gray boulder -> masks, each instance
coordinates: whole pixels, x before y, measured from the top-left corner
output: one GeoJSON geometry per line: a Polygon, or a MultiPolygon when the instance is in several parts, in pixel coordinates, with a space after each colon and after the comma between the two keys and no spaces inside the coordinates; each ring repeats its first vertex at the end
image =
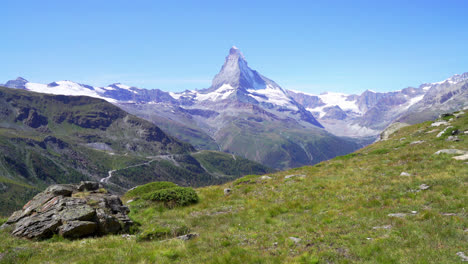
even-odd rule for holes
{"type": "Polygon", "coordinates": [[[80,184],[74,185],[54,185],[49,187],[43,192],[38,194],[20,210],[13,213],[2,227],[12,227],[12,235],[32,239],[45,239],[49,238],[55,234],[59,234],[67,238],[79,238],[89,236],[99,236],[108,234],[123,233],[127,232],[133,223],[128,217],[129,209],[123,204],[119,197],[108,193],[96,182],[81,182],[80,184]]]}

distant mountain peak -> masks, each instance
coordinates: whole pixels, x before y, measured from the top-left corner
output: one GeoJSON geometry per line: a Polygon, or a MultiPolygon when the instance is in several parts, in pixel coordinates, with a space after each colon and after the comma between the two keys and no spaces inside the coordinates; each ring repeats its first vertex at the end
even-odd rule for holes
{"type": "Polygon", "coordinates": [[[219,73],[214,77],[211,88],[213,90],[220,88],[223,84],[227,84],[236,89],[254,89],[263,88],[266,86],[265,82],[261,76],[255,71],[250,68],[243,54],[237,47],[233,46],[229,51],[229,53],[219,73]]]}
{"type": "Polygon", "coordinates": [[[17,77],[16,80],[17,81],[27,82],[29,81],[24,78],[22,77],[17,77]]]}

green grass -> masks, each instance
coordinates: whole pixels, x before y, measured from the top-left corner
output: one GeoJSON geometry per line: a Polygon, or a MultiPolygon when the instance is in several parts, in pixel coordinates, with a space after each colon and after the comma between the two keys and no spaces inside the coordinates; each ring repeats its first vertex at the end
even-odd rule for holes
{"type": "MultiPolygon", "coordinates": [[[[453,155],[433,155],[437,150],[451,148],[468,150],[468,136],[459,134],[460,142],[450,142],[436,138],[437,132],[426,133],[434,129],[428,122],[404,128],[390,136],[389,140],[376,143],[352,154],[314,165],[271,174],[271,179],[263,179],[256,175],[250,175],[227,184],[195,189],[200,200],[196,204],[168,209],[161,205],[140,199],[130,203],[130,217],[142,225],[134,238],[128,239],[116,236],[69,241],[57,239],[49,241],[35,242],[11,237],[6,230],[0,231],[0,252],[7,253],[1,262],[8,263],[43,263],[47,262],[64,263],[288,263],[462,263],[456,253],[461,251],[468,255],[468,220],[466,211],[468,203],[468,164],[452,159],[453,155]],[[198,237],[189,241],[170,239],[183,233],[199,233],[198,237]],[[420,184],[428,184],[430,189],[418,191],[420,184]],[[405,217],[390,217],[394,213],[406,213],[405,217]],[[232,188],[232,194],[224,195],[224,188],[232,188]],[[306,175],[287,179],[286,175],[306,175]],[[407,172],[412,176],[400,176],[401,172],[407,172]],[[425,140],[420,144],[410,144],[418,140],[425,140]],[[299,242],[294,242],[290,237],[300,238],[299,242]]],[[[451,122],[462,131],[468,129],[468,117],[465,115],[451,122]]]]}

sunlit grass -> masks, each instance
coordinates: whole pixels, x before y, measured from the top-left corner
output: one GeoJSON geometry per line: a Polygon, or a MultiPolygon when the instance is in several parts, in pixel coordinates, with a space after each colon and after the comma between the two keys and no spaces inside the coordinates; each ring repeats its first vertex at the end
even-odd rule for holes
{"type": "MultiPolygon", "coordinates": [[[[461,263],[457,252],[468,252],[468,223],[466,209],[468,202],[468,164],[452,159],[452,155],[433,155],[438,149],[453,148],[468,150],[468,136],[459,135],[461,142],[450,142],[435,137],[436,133],[425,133],[434,129],[429,122],[417,125],[404,128],[391,136],[389,140],[374,144],[355,153],[318,164],[268,175],[272,179],[264,179],[256,175],[251,175],[227,184],[196,189],[199,199],[197,204],[169,209],[159,204],[140,199],[130,203],[131,217],[140,224],[140,233],[129,239],[117,235],[72,241],[55,238],[50,241],[36,242],[13,238],[7,234],[8,229],[0,232],[0,252],[6,253],[1,261],[7,263],[29,262],[34,263],[226,263],[461,263]],[[196,233],[200,235],[189,242],[171,238],[184,233],[196,233]],[[232,188],[232,193],[226,196],[222,191],[226,188],[232,188]],[[392,217],[387,215],[402,212],[404,217],[392,217]],[[428,190],[419,190],[421,184],[430,185],[428,190]],[[293,177],[285,180],[286,175],[306,175],[293,177]],[[418,140],[426,141],[419,144],[410,144],[418,140]],[[408,172],[411,176],[401,176],[402,172],[408,172]],[[145,234],[152,239],[141,239],[145,234]],[[301,239],[297,243],[291,237],[301,239]]],[[[461,129],[468,129],[468,118],[464,116],[452,122],[461,129]]]]}

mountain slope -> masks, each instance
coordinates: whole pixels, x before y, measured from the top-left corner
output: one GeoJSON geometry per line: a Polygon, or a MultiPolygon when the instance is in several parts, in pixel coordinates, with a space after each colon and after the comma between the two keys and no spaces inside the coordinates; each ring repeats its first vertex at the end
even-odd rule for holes
{"type": "Polygon", "coordinates": [[[154,124],[129,114],[117,107],[103,100],[84,96],[69,96],[40,94],[22,90],[0,87],[0,208],[3,215],[17,208],[34,194],[51,184],[77,182],[84,180],[100,181],[110,189],[121,193],[135,185],[157,180],[169,180],[182,185],[198,186],[218,183],[255,172],[271,171],[264,166],[241,158],[237,159],[231,155],[209,152],[204,160],[218,160],[220,155],[224,156],[230,164],[239,170],[232,172],[226,168],[222,172],[203,169],[203,163],[198,161],[193,147],[166,134],[154,124]]]}
{"type": "Polygon", "coordinates": [[[468,202],[468,167],[465,161],[454,159],[455,154],[435,154],[438,150],[453,149],[468,152],[468,116],[465,112],[443,118],[450,121],[446,125],[435,126],[434,122],[427,122],[403,128],[390,135],[388,140],[378,142],[349,155],[339,157],[319,164],[263,176],[251,175],[223,185],[196,189],[200,200],[198,204],[168,210],[156,203],[141,200],[129,202],[131,218],[143,225],[135,237],[112,236],[98,239],[91,238],[79,241],[58,240],[38,243],[12,238],[5,230],[0,232],[1,239],[0,252],[6,252],[4,260],[14,262],[44,262],[53,259],[58,262],[98,262],[169,263],[173,262],[186,263],[460,263],[463,255],[468,255],[467,231],[468,223],[466,209],[468,202]],[[188,241],[170,238],[188,233],[199,234],[188,241]],[[449,125],[454,127],[439,137],[436,136],[449,125]],[[453,130],[460,141],[449,141],[453,130]],[[223,195],[225,187],[232,190],[230,196],[223,195]],[[149,236],[155,239],[146,241],[149,236]]]}

